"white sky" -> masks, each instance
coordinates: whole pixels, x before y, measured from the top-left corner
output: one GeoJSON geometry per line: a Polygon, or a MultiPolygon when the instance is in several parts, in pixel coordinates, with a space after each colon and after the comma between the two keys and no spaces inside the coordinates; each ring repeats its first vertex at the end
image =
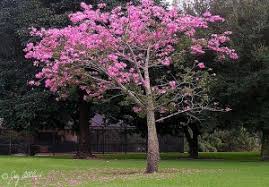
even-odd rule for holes
{"type": "MultiPolygon", "coordinates": [[[[183,2],[188,3],[193,2],[193,0],[176,0],[179,4],[182,4],[183,2]]],[[[167,2],[171,5],[174,1],[174,0],[163,0],[163,2],[167,2]]]]}
{"type": "Polygon", "coordinates": [[[171,5],[173,1],[174,0],[162,0],[163,2],[167,2],[171,5]]]}
{"type": "Polygon", "coordinates": [[[174,0],[163,0],[170,3],[170,5],[173,1],[174,0]]]}

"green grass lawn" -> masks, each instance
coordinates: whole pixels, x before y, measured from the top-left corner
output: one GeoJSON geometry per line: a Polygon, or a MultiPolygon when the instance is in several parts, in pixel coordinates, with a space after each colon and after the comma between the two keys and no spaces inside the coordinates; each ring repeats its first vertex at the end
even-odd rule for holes
{"type": "Polygon", "coordinates": [[[17,187],[30,186],[74,186],[89,187],[93,186],[108,187],[159,187],[163,186],[186,187],[241,187],[269,187],[269,162],[259,161],[259,155],[256,153],[200,153],[200,160],[194,160],[186,159],[186,154],[181,154],[179,159],[179,153],[166,153],[161,155],[160,173],[148,175],[143,173],[145,165],[145,154],[115,154],[97,155],[98,159],[92,160],[76,160],[72,159],[68,156],[46,157],[26,157],[0,156],[0,187],[19,186],[17,187]]]}

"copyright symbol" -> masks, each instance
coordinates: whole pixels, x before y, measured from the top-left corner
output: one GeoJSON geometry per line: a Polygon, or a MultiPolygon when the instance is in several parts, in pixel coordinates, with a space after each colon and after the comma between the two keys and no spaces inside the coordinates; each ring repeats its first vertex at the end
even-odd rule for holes
{"type": "Polygon", "coordinates": [[[7,173],[3,173],[1,176],[2,180],[8,180],[9,177],[7,173]]]}

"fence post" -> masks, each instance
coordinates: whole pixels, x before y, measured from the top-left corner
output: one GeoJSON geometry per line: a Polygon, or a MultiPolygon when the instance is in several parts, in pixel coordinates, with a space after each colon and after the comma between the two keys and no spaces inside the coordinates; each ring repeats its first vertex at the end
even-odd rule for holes
{"type": "Polygon", "coordinates": [[[102,132],[103,136],[103,140],[102,153],[103,155],[105,152],[105,127],[103,125],[103,134],[102,132]]]}
{"type": "Polygon", "coordinates": [[[9,130],[9,155],[11,155],[12,151],[11,152],[12,146],[12,139],[11,130],[9,130]]]}
{"type": "Polygon", "coordinates": [[[125,130],[124,135],[125,149],[125,154],[127,154],[127,148],[128,144],[127,135],[127,129],[125,124],[124,128],[124,132],[125,130]]]}
{"type": "Polygon", "coordinates": [[[125,131],[124,130],[121,125],[121,128],[118,130],[120,131],[119,134],[121,135],[120,138],[120,149],[121,151],[119,152],[124,152],[124,147],[125,149],[124,145],[125,141],[124,143],[124,135],[125,131]]]}
{"type": "Polygon", "coordinates": [[[96,129],[96,152],[99,152],[99,129],[96,129]]]}
{"type": "Polygon", "coordinates": [[[26,130],[27,136],[26,134],[27,138],[27,153],[29,157],[31,155],[30,144],[30,139],[29,130],[28,129],[26,130]]]}
{"type": "MultiPolygon", "coordinates": [[[[53,134],[53,143],[52,148],[53,156],[55,156],[55,141],[56,137],[55,139],[56,133],[55,129],[52,134],[53,134]]],[[[64,133],[65,135],[65,130],[64,133]]]]}

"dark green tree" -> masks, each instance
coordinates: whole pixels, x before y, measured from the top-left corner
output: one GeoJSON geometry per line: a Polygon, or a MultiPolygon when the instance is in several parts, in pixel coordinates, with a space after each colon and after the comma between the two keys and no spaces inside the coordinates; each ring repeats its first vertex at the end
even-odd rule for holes
{"type": "MultiPolygon", "coordinates": [[[[43,128],[63,127],[67,121],[73,120],[75,128],[79,130],[79,145],[78,158],[84,158],[91,155],[89,137],[90,136],[88,120],[94,113],[91,109],[92,103],[86,103],[80,96],[76,88],[70,88],[70,92],[73,92],[71,99],[67,101],[57,102],[55,96],[43,88],[32,88],[26,83],[33,79],[36,70],[31,63],[25,60],[23,50],[26,43],[32,40],[37,40],[29,35],[30,27],[42,28],[63,27],[69,24],[68,14],[72,12],[80,9],[80,0],[15,0],[11,2],[8,0],[4,0],[0,2],[1,11],[0,14],[0,38],[1,40],[0,49],[0,118],[4,119],[6,127],[21,130],[27,129],[34,131],[43,128]]],[[[128,2],[123,0],[103,1],[87,0],[84,2],[96,5],[101,2],[105,2],[108,4],[107,8],[109,9],[117,5],[128,2]]]]}
{"type": "Polygon", "coordinates": [[[215,98],[219,98],[222,103],[226,103],[232,108],[231,112],[216,117],[219,127],[224,128],[233,128],[240,124],[252,131],[263,131],[262,146],[262,159],[269,159],[269,106],[269,100],[268,96],[269,90],[269,2],[265,0],[218,0],[216,1],[196,0],[192,6],[186,6],[186,10],[195,14],[200,14],[209,8],[212,13],[222,15],[226,20],[224,27],[215,27],[216,31],[229,30],[233,32],[231,38],[234,46],[239,54],[239,60],[235,63],[231,63],[217,64],[212,67],[217,74],[217,78],[213,94],[215,98]]]}

